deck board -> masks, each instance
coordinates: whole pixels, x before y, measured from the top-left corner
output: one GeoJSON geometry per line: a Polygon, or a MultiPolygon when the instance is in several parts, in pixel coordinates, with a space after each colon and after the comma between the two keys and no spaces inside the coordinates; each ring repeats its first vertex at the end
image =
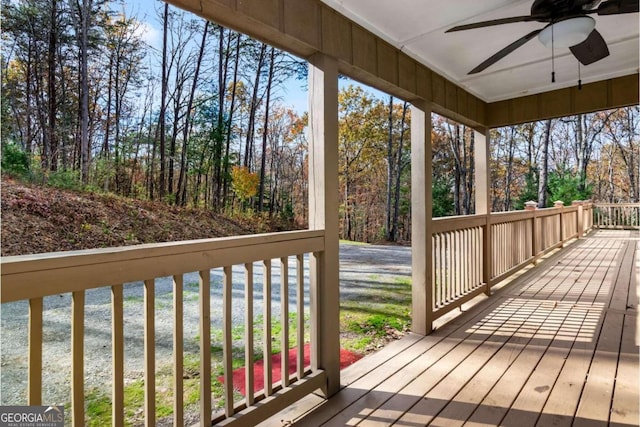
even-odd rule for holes
{"type": "Polygon", "coordinates": [[[600,231],[575,243],[522,275],[511,284],[425,337],[410,335],[344,370],[342,377],[343,390],[311,410],[312,404],[303,405],[307,414],[286,418],[297,426],[388,426],[460,426],[500,425],[515,426],[597,425],[638,426],[639,421],[638,292],[640,272],[640,234],[635,231],[600,231]]]}

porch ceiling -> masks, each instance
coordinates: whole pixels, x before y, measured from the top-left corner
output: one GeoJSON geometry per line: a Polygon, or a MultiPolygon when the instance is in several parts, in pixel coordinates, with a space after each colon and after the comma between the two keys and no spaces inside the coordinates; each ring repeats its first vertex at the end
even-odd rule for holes
{"type": "MultiPolygon", "coordinates": [[[[451,33],[444,32],[455,25],[500,18],[530,14],[532,0],[460,0],[452,1],[430,0],[322,0],[323,2],[460,86],[487,102],[492,102],[578,85],[578,63],[568,48],[556,49],[555,62],[556,82],[551,84],[551,51],[545,47],[535,38],[479,74],[467,75],[470,70],[501,49],[529,32],[543,27],[545,23],[531,22],[516,23],[451,33]]],[[[604,16],[593,15],[596,20],[596,27],[608,44],[610,56],[588,66],[581,66],[581,76],[583,84],[636,73],[639,69],[639,14],[604,16]]]]}

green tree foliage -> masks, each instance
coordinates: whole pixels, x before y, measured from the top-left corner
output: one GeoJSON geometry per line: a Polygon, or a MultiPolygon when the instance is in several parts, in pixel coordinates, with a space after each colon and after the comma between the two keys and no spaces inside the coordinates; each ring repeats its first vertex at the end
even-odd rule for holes
{"type": "Polygon", "coordinates": [[[554,201],[563,201],[565,206],[570,206],[574,200],[589,200],[592,196],[592,184],[581,185],[581,177],[573,175],[571,171],[563,170],[557,170],[550,173],[548,188],[549,190],[548,207],[553,206],[554,201]]]}
{"type": "Polygon", "coordinates": [[[14,143],[10,142],[3,142],[1,149],[1,163],[2,173],[11,175],[17,177],[26,177],[29,171],[29,159],[27,154],[18,146],[14,143]]]}
{"type": "Polygon", "coordinates": [[[433,217],[442,217],[454,215],[454,206],[453,195],[451,191],[452,185],[445,177],[438,177],[433,181],[432,194],[432,213],[433,217]]]}

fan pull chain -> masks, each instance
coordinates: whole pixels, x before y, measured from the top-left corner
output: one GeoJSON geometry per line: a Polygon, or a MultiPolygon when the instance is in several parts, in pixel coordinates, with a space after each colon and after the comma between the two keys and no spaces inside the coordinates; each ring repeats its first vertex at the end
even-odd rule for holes
{"type": "Polygon", "coordinates": [[[580,61],[578,61],[578,90],[581,90],[582,88],[581,75],[580,73],[581,69],[580,65],[580,61]]]}
{"type": "Polygon", "coordinates": [[[555,72],[554,53],[554,23],[552,23],[551,25],[551,29],[552,53],[552,77],[551,79],[552,83],[555,83],[555,72]]]}

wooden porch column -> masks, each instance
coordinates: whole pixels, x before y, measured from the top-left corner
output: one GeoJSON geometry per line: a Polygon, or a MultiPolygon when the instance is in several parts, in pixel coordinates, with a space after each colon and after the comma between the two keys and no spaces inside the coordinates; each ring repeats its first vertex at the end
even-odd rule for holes
{"type": "Polygon", "coordinates": [[[327,397],[336,393],[340,387],[339,298],[339,197],[338,170],[338,66],[336,60],[323,54],[316,54],[309,59],[309,118],[310,130],[309,153],[309,229],[314,230],[325,230],[325,252],[311,256],[311,301],[312,317],[318,321],[311,331],[312,349],[312,370],[322,369],[326,372],[328,380],[326,390],[323,390],[327,397]]]}
{"type": "Polygon", "coordinates": [[[412,243],[412,329],[415,333],[426,335],[432,332],[433,317],[432,248],[432,167],[431,114],[431,106],[425,102],[414,102],[411,107],[412,118],[411,123],[411,204],[412,225],[411,229],[412,243]]]}
{"type": "Polygon", "coordinates": [[[491,257],[492,251],[491,238],[491,194],[490,190],[491,186],[490,157],[490,129],[474,130],[474,142],[475,150],[474,154],[475,166],[475,212],[479,215],[486,215],[486,224],[483,234],[483,282],[487,285],[486,292],[487,296],[491,294],[492,261],[491,257]]]}

